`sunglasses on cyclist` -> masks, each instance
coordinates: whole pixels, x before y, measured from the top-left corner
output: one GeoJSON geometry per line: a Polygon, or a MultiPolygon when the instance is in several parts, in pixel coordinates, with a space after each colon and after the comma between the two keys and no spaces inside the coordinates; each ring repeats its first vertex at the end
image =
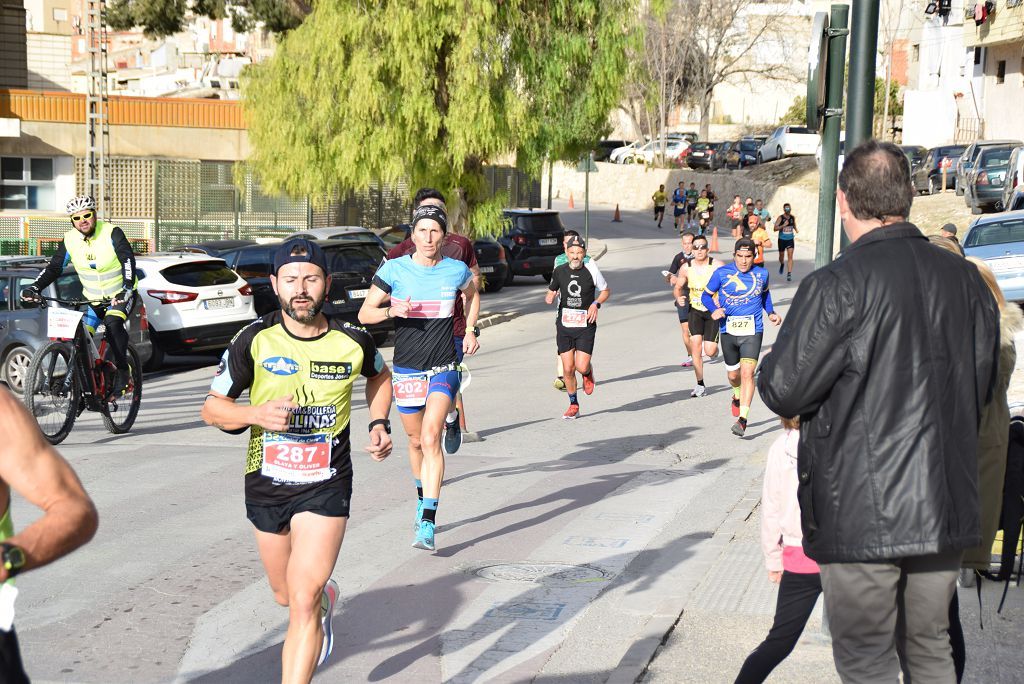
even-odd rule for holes
{"type": "Polygon", "coordinates": [[[81,214],[73,215],[70,217],[72,221],[77,223],[81,221],[90,219],[94,216],[94,212],[90,211],[81,214]]]}

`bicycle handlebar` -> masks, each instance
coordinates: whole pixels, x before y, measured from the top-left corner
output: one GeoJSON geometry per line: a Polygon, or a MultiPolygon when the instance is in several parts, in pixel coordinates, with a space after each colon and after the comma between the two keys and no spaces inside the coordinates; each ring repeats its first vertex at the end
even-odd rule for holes
{"type": "Polygon", "coordinates": [[[59,298],[49,297],[42,295],[38,295],[32,298],[39,301],[41,308],[45,308],[46,306],[45,302],[47,301],[65,305],[65,306],[76,307],[86,305],[109,304],[112,300],[108,298],[99,300],[95,302],[86,300],[66,300],[59,298]]]}

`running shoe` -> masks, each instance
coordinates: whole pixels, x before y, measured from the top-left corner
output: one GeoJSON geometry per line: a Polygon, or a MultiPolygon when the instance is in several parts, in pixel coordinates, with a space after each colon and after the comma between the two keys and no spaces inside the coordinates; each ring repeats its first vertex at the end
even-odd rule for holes
{"type": "Polygon", "coordinates": [[[415,548],[430,550],[435,550],[435,523],[428,520],[421,520],[417,529],[415,539],[412,545],[415,548]]]}
{"type": "Polygon", "coordinates": [[[579,413],[579,404],[571,404],[563,415],[563,419],[569,420],[576,419],[579,413]]]}
{"type": "Polygon", "coordinates": [[[585,394],[590,395],[593,393],[596,383],[594,376],[593,369],[591,365],[590,374],[582,376],[583,380],[582,383],[585,394]]]}
{"type": "Polygon", "coordinates": [[[779,275],[782,275],[784,271],[784,264],[780,263],[779,268],[779,275]]]}
{"type": "Polygon", "coordinates": [[[732,426],[731,430],[733,434],[740,437],[744,436],[745,430],[747,426],[747,420],[743,418],[739,418],[736,423],[732,426]]]}
{"type": "Polygon", "coordinates": [[[739,417],[740,413],[740,402],[738,398],[734,397],[731,403],[731,409],[733,417],[739,417]]]}
{"type": "Polygon", "coordinates": [[[699,384],[694,387],[691,393],[691,398],[695,398],[704,397],[707,391],[705,386],[699,384]]]}
{"type": "Polygon", "coordinates": [[[688,356],[680,365],[685,368],[692,367],[693,365],[693,361],[692,357],[688,356]]]}
{"type": "Polygon", "coordinates": [[[787,281],[792,281],[792,277],[791,273],[787,273],[787,281]]]}
{"type": "Polygon", "coordinates": [[[115,374],[111,390],[111,396],[120,396],[124,394],[129,384],[131,378],[128,369],[118,369],[115,374]]]}
{"type": "Polygon", "coordinates": [[[462,444],[462,434],[458,417],[458,410],[456,410],[456,416],[453,422],[445,421],[445,432],[443,442],[445,452],[450,455],[454,454],[458,451],[462,444]]]}
{"type": "Polygon", "coordinates": [[[566,386],[563,377],[557,377],[553,384],[554,388],[562,392],[566,392],[566,386]]]}
{"type": "Polygon", "coordinates": [[[321,651],[317,665],[322,665],[329,657],[333,648],[333,615],[334,609],[339,593],[339,588],[337,584],[333,579],[329,579],[326,584],[322,592],[321,607],[321,620],[323,632],[324,633],[321,651]]]}

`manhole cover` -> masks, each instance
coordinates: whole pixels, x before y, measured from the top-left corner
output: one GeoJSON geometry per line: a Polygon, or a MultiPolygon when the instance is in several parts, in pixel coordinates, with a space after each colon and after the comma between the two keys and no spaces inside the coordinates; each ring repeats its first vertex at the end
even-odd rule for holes
{"type": "Polygon", "coordinates": [[[482,566],[473,570],[474,574],[484,579],[499,582],[528,583],[547,585],[571,585],[583,583],[607,581],[610,577],[608,573],[592,566],[557,563],[503,563],[482,566]]]}

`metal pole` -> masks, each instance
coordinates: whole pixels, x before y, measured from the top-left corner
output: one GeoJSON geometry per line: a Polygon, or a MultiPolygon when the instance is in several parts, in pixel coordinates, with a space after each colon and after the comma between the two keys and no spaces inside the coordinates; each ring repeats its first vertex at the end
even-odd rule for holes
{"type": "Polygon", "coordinates": [[[822,154],[819,187],[818,222],[815,267],[819,268],[828,264],[832,259],[834,240],[837,177],[838,173],[839,137],[841,125],[847,30],[849,15],[849,5],[832,5],[828,33],[828,67],[826,91],[826,106],[822,142],[822,154]]]}
{"type": "MultiPolygon", "coordinates": [[[[872,138],[873,131],[876,61],[880,3],[876,0],[854,0],[852,23],[850,35],[851,44],[849,66],[849,78],[845,149],[852,149],[861,143],[872,138]]],[[[844,232],[841,236],[841,247],[845,248],[849,243],[844,232]]]]}
{"type": "Polygon", "coordinates": [[[589,243],[589,181],[590,167],[593,162],[592,153],[587,157],[585,177],[585,214],[584,218],[585,238],[585,242],[589,243]]]}
{"type": "Polygon", "coordinates": [[[548,173],[549,177],[547,203],[547,209],[551,211],[552,205],[552,199],[553,177],[553,159],[549,159],[548,166],[549,166],[548,173]]]}

